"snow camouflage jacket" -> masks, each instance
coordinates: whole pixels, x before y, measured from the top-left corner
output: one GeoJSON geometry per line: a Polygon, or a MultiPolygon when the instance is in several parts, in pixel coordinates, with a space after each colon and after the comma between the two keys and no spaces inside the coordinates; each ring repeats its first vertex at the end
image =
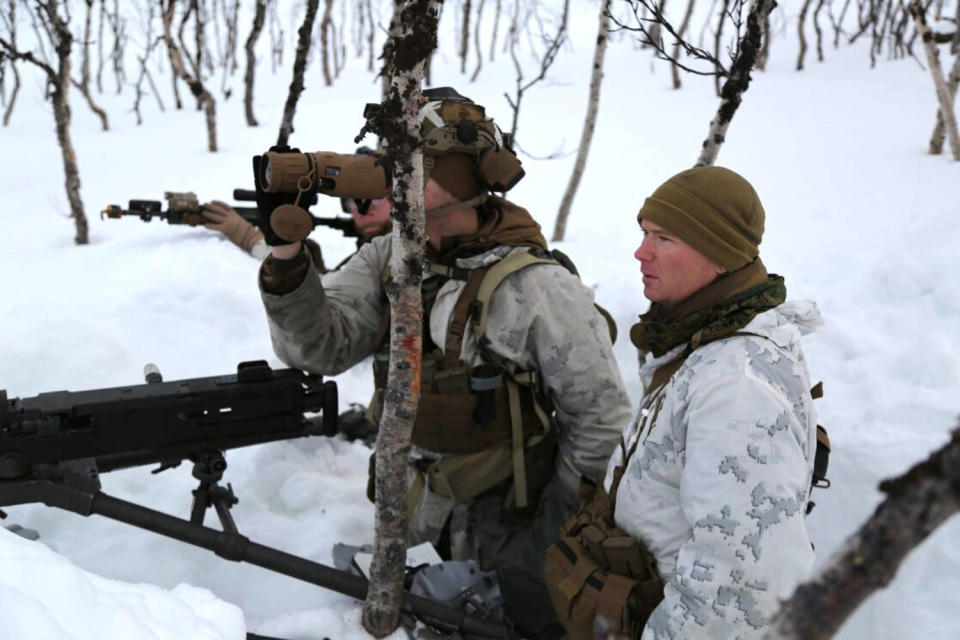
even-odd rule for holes
{"type": "MultiPolygon", "coordinates": [[[[540,264],[512,273],[495,291],[490,301],[486,332],[491,352],[513,362],[523,369],[539,371],[545,388],[554,401],[559,440],[557,466],[558,481],[575,497],[580,475],[600,476],[625,424],[629,421],[630,405],[612,350],[606,322],[593,305],[593,291],[560,265],[540,264]]],[[[319,374],[336,375],[371,355],[378,330],[388,304],[382,290],[382,275],[391,255],[390,237],[382,236],[364,245],[342,269],[319,276],[310,268],[303,283],[290,293],[280,296],[262,292],[275,352],[286,364],[319,374]]],[[[454,501],[425,490],[410,526],[413,539],[433,541],[453,509],[454,501]]],[[[452,279],[442,284],[425,325],[434,343],[442,345],[463,282],[452,279]]],[[[492,264],[521,248],[499,245],[484,253],[455,261],[458,268],[471,269],[492,264]]],[[[474,366],[482,362],[472,331],[464,335],[460,357],[474,366]]],[[[414,448],[413,457],[426,455],[414,448]]],[[[438,276],[426,271],[424,279],[438,276]]]]}
{"type": "MultiPolygon", "coordinates": [[[[664,598],[647,621],[641,640],[699,638],[742,639],[759,637],[779,605],[807,575],[813,563],[813,552],[806,526],[805,513],[816,448],[816,417],[810,394],[809,377],[799,338],[822,323],[814,302],[788,302],[756,316],[742,331],[758,335],[734,336],[712,342],[693,351],[665,387],[650,396],[663,395],[659,413],[650,412],[655,404],[649,396],[623,435],[628,452],[648,414],[653,420],[629,461],[616,497],[615,520],[618,526],[647,545],[656,558],[665,585],[664,598]]],[[[648,390],[655,368],[676,358],[686,344],[645,362],[640,373],[648,390]]],[[[619,447],[610,460],[606,482],[609,488],[613,468],[623,461],[619,447]]]]}

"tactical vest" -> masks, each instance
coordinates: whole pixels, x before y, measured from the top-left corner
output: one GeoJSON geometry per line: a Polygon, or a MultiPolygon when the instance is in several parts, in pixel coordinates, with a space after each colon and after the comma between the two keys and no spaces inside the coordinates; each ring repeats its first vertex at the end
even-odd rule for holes
{"type": "MultiPolygon", "coordinates": [[[[508,276],[530,266],[540,264],[564,265],[545,250],[530,249],[513,253],[490,266],[470,270],[431,263],[427,268],[443,277],[465,282],[453,309],[444,344],[423,355],[421,393],[411,439],[413,446],[438,455],[438,460],[422,459],[413,465],[417,475],[408,495],[408,509],[412,510],[424,488],[459,502],[464,502],[511,480],[506,507],[514,511],[533,512],[542,490],[553,473],[557,434],[551,423],[554,408],[537,371],[527,371],[489,351],[485,333],[490,301],[497,288],[508,276]],[[463,339],[468,330],[474,335],[485,364],[474,367],[459,358],[463,339]]],[[[387,331],[390,316],[388,311],[375,347],[374,363],[375,393],[368,418],[379,425],[389,361],[387,331]]]]}

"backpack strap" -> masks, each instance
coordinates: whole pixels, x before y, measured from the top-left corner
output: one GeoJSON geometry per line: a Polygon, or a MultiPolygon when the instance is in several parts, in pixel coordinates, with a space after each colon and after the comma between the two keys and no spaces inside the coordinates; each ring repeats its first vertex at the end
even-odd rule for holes
{"type": "Polygon", "coordinates": [[[512,253],[490,267],[479,288],[473,307],[473,332],[478,341],[482,339],[485,333],[487,317],[490,299],[495,291],[506,277],[527,267],[537,264],[543,264],[560,265],[557,261],[549,257],[539,257],[528,251],[512,253]]]}

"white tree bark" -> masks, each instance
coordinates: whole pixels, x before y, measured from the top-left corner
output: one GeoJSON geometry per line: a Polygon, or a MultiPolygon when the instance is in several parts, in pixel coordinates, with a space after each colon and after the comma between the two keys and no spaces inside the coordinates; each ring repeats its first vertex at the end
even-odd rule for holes
{"type": "Polygon", "coordinates": [[[398,627],[404,592],[403,585],[407,541],[406,470],[411,435],[420,393],[423,312],[421,294],[422,266],[425,241],[423,203],[423,159],[420,147],[420,98],[425,64],[436,45],[439,0],[404,0],[398,9],[396,29],[386,64],[390,85],[378,115],[366,126],[387,139],[386,154],[392,164],[393,208],[392,252],[387,290],[391,310],[390,357],[384,405],[377,441],[375,472],[376,512],[376,538],[368,591],[363,611],[363,625],[374,637],[384,637],[398,627]]]}
{"type": "Polygon", "coordinates": [[[960,137],[958,130],[956,118],[953,108],[953,100],[944,75],[936,45],[933,40],[933,35],[926,23],[924,6],[919,2],[915,1],[910,6],[910,10],[914,18],[918,33],[922,39],[930,71],[936,91],[940,109],[940,114],[944,124],[954,160],[960,161],[960,137]]]}
{"type": "MultiPolygon", "coordinates": [[[[936,117],[936,123],[931,138],[929,146],[929,153],[936,155],[942,153],[943,145],[946,135],[946,129],[942,113],[939,108],[936,117]]],[[[949,93],[949,97],[950,105],[953,106],[960,83],[960,53],[955,55],[953,64],[947,80],[947,86],[949,93]]]]}
{"type": "Polygon", "coordinates": [[[567,221],[586,163],[597,119],[601,86],[603,75],[603,65],[609,37],[610,16],[609,15],[611,0],[603,0],[600,4],[599,25],[592,68],[587,109],[575,164],[558,212],[551,241],[558,242],[564,239],[567,221]]]}

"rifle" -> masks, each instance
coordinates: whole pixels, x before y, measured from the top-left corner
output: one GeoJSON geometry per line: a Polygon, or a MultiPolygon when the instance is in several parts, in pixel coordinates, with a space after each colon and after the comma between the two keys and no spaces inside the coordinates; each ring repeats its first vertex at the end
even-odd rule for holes
{"type": "MultiPolygon", "coordinates": [[[[359,599],[366,598],[367,579],[251,541],[239,532],[229,510],[238,500],[230,484],[224,487],[219,484],[227,467],[224,450],[258,443],[315,435],[334,436],[337,432],[337,384],[293,369],[272,370],[264,361],[239,363],[236,374],[165,382],[155,365],[145,367],[146,384],[76,392],[63,391],[42,393],[34,397],[8,399],[5,390],[0,390],[0,506],[39,503],[87,516],[96,514],[213,551],[225,560],[243,561],[359,599]],[[199,486],[195,491],[189,521],[102,493],[98,474],[132,466],[158,464],[154,474],[178,466],[183,460],[190,460],[199,486]],[[214,508],[223,530],[203,526],[204,515],[209,507],[214,508]],[[319,412],[320,417],[304,415],[319,412]]],[[[513,638],[515,634],[504,625],[479,618],[447,604],[406,593],[402,609],[441,631],[485,638],[513,638]]]]}
{"type": "MultiPolygon", "coordinates": [[[[167,204],[167,210],[162,210],[163,202],[155,200],[130,199],[126,209],[118,205],[107,205],[101,212],[101,218],[119,219],[125,216],[135,216],[146,222],[150,222],[155,217],[174,225],[183,224],[191,226],[200,226],[209,221],[202,214],[202,209],[195,192],[172,192],[168,191],[163,193],[167,204]]],[[[345,237],[359,238],[358,230],[352,218],[342,216],[320,217],[310,215],[313,226],[322,226],[341,231],[345,237]]],[[[259,213],[257,207],[233,206],[236,212],[245,220],[263,230],[263,218],[259,213]]],[[[256,191],[243,189],[233,189],[233,199],[242,202],[255,202],[257,198],[256,191]]]]}

